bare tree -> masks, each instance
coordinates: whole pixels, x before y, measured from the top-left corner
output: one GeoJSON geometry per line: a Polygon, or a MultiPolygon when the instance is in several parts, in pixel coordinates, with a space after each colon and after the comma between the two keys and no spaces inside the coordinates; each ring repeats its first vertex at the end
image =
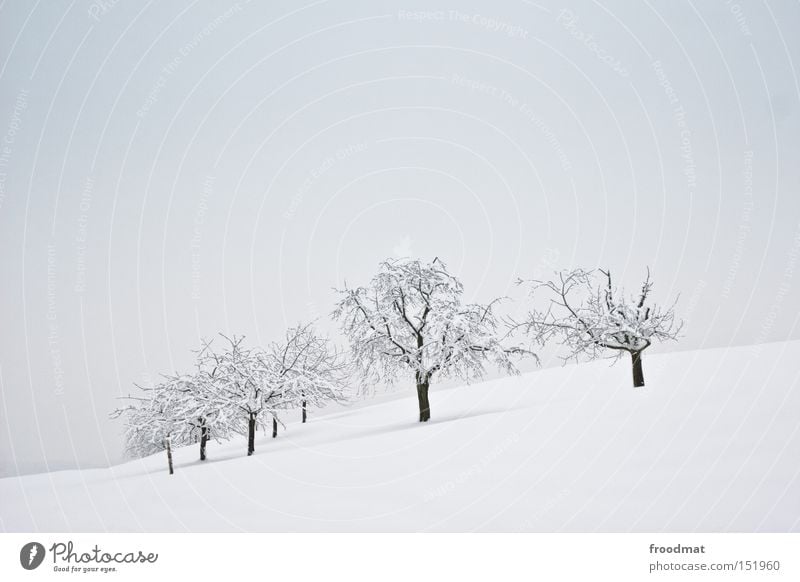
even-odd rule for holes
{"type": "Polygon", "coordinates": [[[383,261],[369,286],[339,290],[341,296],[333,315],[339,321],[351,345],[352,359],[365,380],[392,382],[403,373],[415,377],[419,407],[419,422],[430,420],[429,388],[434,375],[453,376],[468,380],[482,376],[487,360],[510,373],[517,373],[509,356],[524,351],[518,348],[504,348],[498,335],[498,322],[493,312],[497,299],[485,305],[462,304],[463,284],[449,273],[444,263],[437,258],[429,263],[406,259],[383,261]]]}
{"type": "Polygon", "coordinates": [[[638,294],[629,298],[614,287],[610,271],[576,269],[556,273],[556,279],[549,281],[518,281],[519,284],[531,284],[531,294],[535,297],[543,291],[549,300],[548,309],[531,311],[522,324],[517,324],[542,343],[556,336],[571,350],[564,360],[575,359],[585,355],[592,359],[605,355],[611,351],[617,359],[626,351],[631,355],[634,388],[644,386],[642,354],[654,341],[677,340],[683,322],[675,320],[675,301],[666,308],[649,304],[652,287],[649,270],[638,294]]]}

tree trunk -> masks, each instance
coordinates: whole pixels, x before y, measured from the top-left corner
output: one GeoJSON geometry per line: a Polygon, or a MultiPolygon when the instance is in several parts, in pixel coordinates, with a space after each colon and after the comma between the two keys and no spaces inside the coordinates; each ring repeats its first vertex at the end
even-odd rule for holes
{"type": "Polygon", "coordinates": [[[173,465],[173,460],[171,446],[171,440],[169,437],[165,440],[168,462],[169,474],[172,475],[174,474],[173,465]]]}
{"type": "Polygon", "coordinates": [[[248,451],[247,455],[250,456],[253,454],[255,449],[254,444],[256,428],[256,415],[251,413],[248,422],[248,451]]]}
{"type": "Polygon", "coordinates": [[[202,419],[200,426],[200,460],[202,461],[206,460],[206,447],[208,439],[208,428],[206,424],[205,419],[202,419]]]}
{"type": "Polygon", "coordinates": [[[645,386],[645,382],[644,377],[641,356],[641,351],[636,352],[631,352],[632,363],[633,383],[634,388],[645,386]]]}
{"type": "Polygon", "coordinates": [[[277,437],[278,429],[278,425],[276,417],[273,416],[273,424],[272,437],[275,438],[277,437]]]}
{"type": "Polygon", "coordinates": [[[307,405],[306,400],[302,400],[302,423],[306,423],[307,417],[307,405]]]}
{"type": "Polygon", "coordinates": [[[419,420],[421,422],[427,422],[430,418],[430,406],[428,397],[429,385],[429,376],[424,376],[417,373],[417,391],[420,415],[419,420]]]}

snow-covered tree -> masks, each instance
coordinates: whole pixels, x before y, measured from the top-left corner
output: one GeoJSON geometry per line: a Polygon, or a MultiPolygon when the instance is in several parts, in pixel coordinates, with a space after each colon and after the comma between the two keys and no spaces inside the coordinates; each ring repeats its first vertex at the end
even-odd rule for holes
{"type": "Polygon", "coordinates": [[[610,271],[577,269],[556,273],[556,279],[549,281],[519,281],[520,284],[530,284],[533,298],[543,293],[549,300],[547,309],[531,311],[520,326],[541,342],[558,337],[571,350],[564,360],[576,359],[583,355],[593,359],[611,353],[618,359],[625,351],[631,355],[634,388],[644,386],[642,354],[654,341],[677,340],[682,324],[676,319],[674,302],[665,308],[649,303],[652,287],[649,270],[638,294],[628,297],[613,286],[610,271]]]}
{"type": "Polygon", "coordinates": [[[218,387],[219,382],[217,360],[213,357],[209,342],[203,342],[201,349],[196,352],[196,370],[191,379],[189,399],[184,408],[184,419],[190,430],[190,441],[200,443],[200,461],[206,460],[206,450],[207,444],[212,438],[218,442],[229,439],[236,432],[237,424],[236,419],[237,415],[230,405],[230,401],[218,387]]]}
{"type": "Polygon", "coordinates": [[[173,474],[172,450],[174,446],[178,446],[191,443],[192,424],[197,408],[194,396],[196,392],[196,385],[192,376],[171,376],[150,388],[140,388],[144,395],[137,397],[127,397],[128,405],[113,412],[112,418],[124,417],[126,424],[125,432],[126,452],[133,457],[141,457],[163,450],[167,452],[169,474],[173,474]]]}
{"type": "Polygon", "coordinates": [[[257,428],[277,419],[277,410],[285,408],[291,397],[278,380],[277,368],[267,352],[257,348],[248,348],[244,346],[244,337],[228,337],[220,334],[226,344],[223,349],[217,349],[210,343],[206,344],[203,351],[203,367],[207,372],[204,381],[206,385],[204,392],[213,395],[213,401],[219,405],[231,431],[247,436],[248,442],[247,455],[252,455],[255,450],[255,435],[257,428]]]}
{"type": "Polygon", "coordinates": [[[124,449],[127,456],[131,458],[139,458],[151,455],[165,450],[165,438],[161,435],[154,435],[153,431],[157,409],[149,396],[137,397],[127,396],[128,404],[113,411],[110,415],[112,419],[122,418],[125,424],[124,431],[124,449]]]}
{"type": "Polygon", "coordinates": [[[381,263],[378,272],[367,287],[345,288],[339,291],[341,298],[333,314],[350,342],[352,358],[365,380],[392,382],[400,375],[407,374],[415,377],[419,406],[419,422],[430,420],[429,387],[434,376],[456,377],[468,380],[482,376],[487,361],[510,373],[517,373],[510,356],[524,350],[504,347],[498,333],[499,323],[493,311],[497,299],[485,305],[462,304],[463,284],[448,272],[444,263],[437,258],[429,263],[408,259],[390,259],[381,263]]]}
{"type": "MultiPolygon", "coordinates": [[[[337,351],[325,337],[318,335],[312,323],[294,327],[287,330],[283,341],[272,343],[269,351],[274,368],[279,391],[284,395],[283,403],[286,408],[301,408],[302,423],[306,423],[308,406],[323,406],[329,402],[345,400],[345,391],[348,375],[348,366],[342,354],[337,351]]],[[[273,424],[273,437],[277,426],[277,419],[273,424]]]]}
{"type": "Polygon", "coordinates": [[[227,439],[233,434],[247,436],[249,456],[255,451],[255,433],[259,427],[267,429],[270,424],[276,437],[280,411],[295,408],[302,408],[305,422],[307,405],[318,406],[332,400],[342,400],[347,368],[340,354],[330,346],[327,339],[317,335],[311,324],[287,330],[285,341],[275,343],[267,350],[245,347],[243,337],[220,335],[221,341],[204,343],[196,353],[196,370],[191,374],[169,375],[153,387],[141,388],[141,395],[127,397],[128,404],[112,413],[112,418],[125,418],[126,450],[130,456],[139,457],[166,450],[172,474],[172,448],[200,442],[200,459],[205,461],[207,441],[227,439]]]}
{"type": "Polygon", "coordinates": [[[166,449],[171,457],[171,448],[200,442],[200,461],[206,460],[206,445],[212,438],[218,442],[229,439],[236,426],[229,399],[218,388],[216,361],[211,355],[208,342],[197,352],[196,369],[192,374],[164,375],[162,381],[151,387],[146,388],[138,387],[141,395],[124,397],[128,404],[112,413],[112,418],[124,417],[126,421],[125,437],[127,455],[135,457],[141,457],[166,449]]]}

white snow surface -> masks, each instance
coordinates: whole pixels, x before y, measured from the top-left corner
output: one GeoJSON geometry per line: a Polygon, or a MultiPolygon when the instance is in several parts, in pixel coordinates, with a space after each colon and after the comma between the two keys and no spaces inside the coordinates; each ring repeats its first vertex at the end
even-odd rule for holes
{"type": "Polygon", "coordinates": [[[410,390],[399,398],[323,416],[311,415],[309,423],[290,422],[276,440],[260,434],[254,456],[246,457],[245,439],[209,445],[207,462],[199,462],[197,445],[175,450],[175,475],[167,475],[165,453],[104,469],[65,471],[0,479],[0,529],[7,531],[584,531],[800,531],[800,341],[755,346],[644,355],[645,389],[632,389],[629,360],[610,366],[608,361],[544,369],[533,373],[449,389],[431,388],[432,421],[418,424],[416,395],[410,390]]]}

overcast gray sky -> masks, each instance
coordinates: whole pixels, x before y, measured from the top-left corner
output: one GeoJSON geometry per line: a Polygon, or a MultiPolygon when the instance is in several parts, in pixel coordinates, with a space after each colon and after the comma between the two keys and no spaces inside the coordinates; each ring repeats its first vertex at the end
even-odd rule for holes
{"type": "Polygon", "coordinates": [[[468,299],[483,301],[499,295],[520,296],[512,281],[574,266],[605,266],[632,288],[650,265],[660,300],[682,293],[678,309],[687,322],[682,342],[658,349],[689,349],[796,339],[800,285],[800,131],[798,69],[800,65],[800,5],[796,2],[531,2],[516,0],[493,2],[240,2],[6,1],[0,5],[0,422],[0,474],[112,463],[120,459],[120,427],[107,419],[116,397],[168,370],[188,368],[197,339],[223,331],[244,334],[261,345],[278,337],[287,325],[330,313],[335,285],[366,283],[379,260],[392,255],[439,256],[465,281],[468,299]]]}

